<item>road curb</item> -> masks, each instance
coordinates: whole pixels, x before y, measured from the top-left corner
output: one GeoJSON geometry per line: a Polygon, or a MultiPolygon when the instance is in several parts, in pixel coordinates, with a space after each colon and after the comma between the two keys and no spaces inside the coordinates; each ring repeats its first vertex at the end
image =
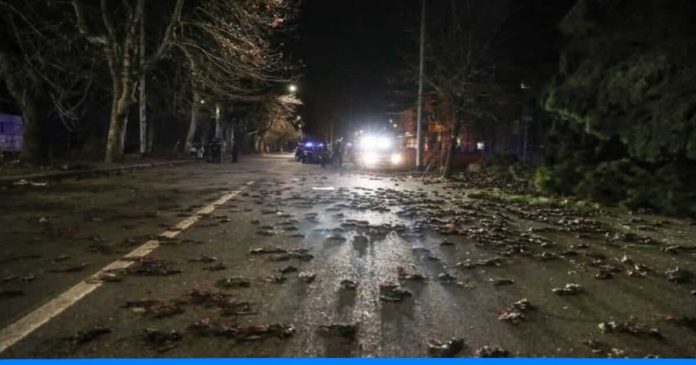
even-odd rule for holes
{"type": "Polygon", "coordinates": [[[181,160],[177,161],[155,162],[150,163],[132,164],[120,166],[98,168],[56,172],[50,173],[39,173],[24,175],[0,177],[0,187],[13,186],[23,180],[29,182],[60,181],[66,179],[75,178],[79,179],[100,177],[120,174],[125,172],[150,168],[175,166],[189,164],[197,162],[193,160],[181,160]]]}

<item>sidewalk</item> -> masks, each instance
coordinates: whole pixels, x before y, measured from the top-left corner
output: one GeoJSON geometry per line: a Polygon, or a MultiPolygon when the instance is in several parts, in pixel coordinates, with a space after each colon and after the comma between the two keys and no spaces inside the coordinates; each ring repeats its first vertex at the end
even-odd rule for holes
{"type": "Polygon", "coordinates": [[[0,186],[24,185],[34,183],[48,181],[58,181],[63,179],[76,178],[86,178],[111,175],[134,170],[149,168],[172,166],[187,164],[196,162],[196,160],[180,159],[182,160],[144,159],[140,161],[131,161],[115,164],[101,163],[79,164],[75,164],[75,166],[85,165],[85,168],[69,169],[63,170],[57,169],[47,170],[36,172],[24,172],[12,173],[12,171],[5,171],[0,174],[0,186]]]}

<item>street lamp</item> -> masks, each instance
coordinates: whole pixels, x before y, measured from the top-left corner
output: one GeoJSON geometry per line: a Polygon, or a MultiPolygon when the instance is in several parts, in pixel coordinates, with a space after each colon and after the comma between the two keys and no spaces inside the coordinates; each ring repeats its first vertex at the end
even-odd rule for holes
{"type": "Polygon", "coordinates": [[[297,86],[293,84],[291,84],[288,87],[288,89],[291,93],[295,93],[297,90],[297,86]]]}

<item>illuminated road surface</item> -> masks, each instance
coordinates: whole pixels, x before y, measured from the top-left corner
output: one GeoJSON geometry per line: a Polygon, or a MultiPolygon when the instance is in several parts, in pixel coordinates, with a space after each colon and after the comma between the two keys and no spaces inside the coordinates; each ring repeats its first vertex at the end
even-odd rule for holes
{"type": "Polygon", "coordinates": [[[0,357],[43,357],[410,356],[429,356],[428,341],[461,338],[465,344],[456,356],[473,356],[485,346],[507,351],[510,356],[687,357],[696,356],[696,258],[694,225],[676,219],[605,212],[579,214],[556,208],[537,208],[469,197],[466,182],[446,183],[398,174],[373,174],[351,170],[338,171],[297,163],[285,155],[245,159],[239,164],[198,164],[150,170],[114,177],[49,184],[45,187],[18,187],[0,191],[1,286],[0,341],[5,347],[0,357]],[[275,253],[249,253],[258,248],[277,249],[275,253]],[[512,304],[526,298],[533,308],[512,304]],[[396,295],[383,287],[391,283],[397,286],[396,295]]]}

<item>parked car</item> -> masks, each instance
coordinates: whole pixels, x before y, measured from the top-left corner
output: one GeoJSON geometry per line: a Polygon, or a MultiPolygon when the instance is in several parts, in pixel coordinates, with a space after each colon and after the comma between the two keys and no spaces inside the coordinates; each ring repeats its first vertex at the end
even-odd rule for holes
{"type": "Polygon", "coordinates": [[[315,138],[305,138],[298,143],[295,154],[295,159],[304,163],[326,163],[327,156],[329,155],[328,149],[326,144],[323,140],[315,138]]]}

